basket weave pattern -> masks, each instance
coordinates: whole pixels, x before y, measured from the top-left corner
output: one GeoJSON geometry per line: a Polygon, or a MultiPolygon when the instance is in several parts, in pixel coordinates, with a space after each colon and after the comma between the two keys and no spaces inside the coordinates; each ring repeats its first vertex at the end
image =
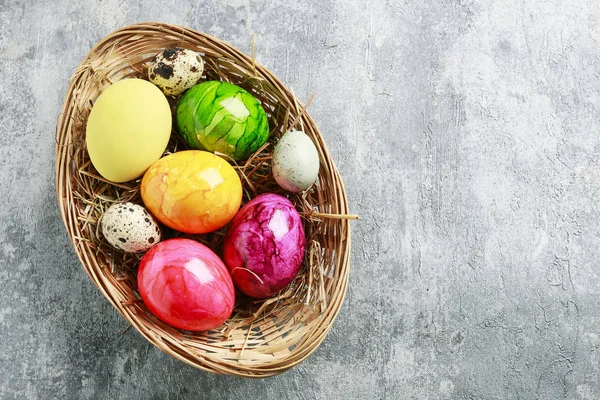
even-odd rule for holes
{"type": "MultiPolygon", "coordinates": [[[[265,377],[280,373],[298,364],[311,354],[324,339],[340,309],[348,284],[350,243],[350,227],[347,219],[348,207],[344,186],[321,135],[313,121],[291,92],[268,70],[223,41],[183,27],[156,23],[144,23],[123,28],[107,36],[92,49],[74,73],[57,125],[56,166],[56,184],[59,208],[69,236],[80,260],[93,282],[111,303],[144,337],[163,351],[189,364],[210,372],[249,377],[265,377]],[[136,269],[140,256],[123,253],[110,248],[102,238],[99,221],[104,210],[115,201],[131,201],[141,204],[139,189],[140,179],[122,184],[111,184],[100,177],[91,164],[85,148],[85,126],[93,102],[106,87],[119,80],[131,77],[145,77],[148,61],[157,53],[169,47],[184,47],[198,52],[204,57],[206,79],[228,81],[243,87],[260,100],[269,118],[271,139],[251,160],[233,165],[241,176],[244,189],[244,202],[264,192],[281,192],[270,174],[270,157],[274,141],[293,126],[302,129],[315,143],[321,162],[317,183],[304,194],[287,194],[303,217],[307,238],[306,254],[300,273],[287,290],[270,299],[258,301],[239,296],[233,313],[226,323],[212,331],[197,333],[184,332],[164,324],[149,312],[137,294],[136,269]]],[[[224,230],[207,235],[190,236],[208,245],[219,254],[224,230]]],[[[185,148],[183,143],[174,132],[166,153],[185,148]]],[[[185,236],[165,229],[165,237],[185,236]]]]}

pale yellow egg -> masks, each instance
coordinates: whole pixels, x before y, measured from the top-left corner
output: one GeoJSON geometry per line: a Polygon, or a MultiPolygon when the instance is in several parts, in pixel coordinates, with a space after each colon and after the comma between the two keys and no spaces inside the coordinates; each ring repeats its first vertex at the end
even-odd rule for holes
{"type": "Polygon", "coordinates": [[[166,148],[171,132],[172,119],[169,104],[161,90],[151,83],[140,79],[124,79],[110,86],[100,95],[93,106],[87,122],[86,133],[86,144],[91,161],[98,172],[106,179],[113,182],[124,182],[137,178],[143,174],[149,166],[161,157],[166,148]]]}

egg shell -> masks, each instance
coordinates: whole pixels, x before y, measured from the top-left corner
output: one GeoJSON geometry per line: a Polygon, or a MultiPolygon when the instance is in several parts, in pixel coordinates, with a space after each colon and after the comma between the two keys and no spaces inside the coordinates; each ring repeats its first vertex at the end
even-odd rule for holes
{"type": "Polygon", "coordinates": [[[267,140],[269,136],[269,125],[267,116],[260,102],[251,94],[242,88],[231,83],[218,81],[208,81],[199,84],[188,90],[181,98],[177,106],[176,121],[179,132],[190,148],[200,150],[217,151],[237,160],[245,159],[258,150],[267,140]]]}
{"type": "Polygon", "coordinates": [[[86,130],[86,145],[92,164],[105,179],[114,182],[124,182],[140,177],[150,165],[161,157],[166,148],[171,134],[172,120],[170,108],[167,99],[159,89],[147,81],[139,79],[126,79],[114,83],[102,92],[94,104],[87,121],[86,130]]]}
{"type": "Polygon", "coordinates": [[[219,257],[207,247],[193,240],[178,238],[165,240],[149,250],[140,261],[137,278],[140,296],[150,311],[163,321],[177,328],[192,331],[202,331],[211,329],[220,325],[231,315],[235,302],[234,287],[229,272],[219,257]]]}
{"type": "Polygon", "coordinates": [[[177,48],[167,49],[156,55],[150,63],[148,69],[148,77],[150,81],[161,89],[165,95],[178,95],[200,82],[204,69],[204,62],[199,54],[189,49],[177,48]]]}
{"type": "Polygon", "coordinates": [[[177,152],[162,158],[152,165],[145,174],[141,183],[141,194],[144,204],[153,215],[164,224],[178,231],[193,234],[207,233],[219,229],[231,220],[240,207],[242,196],[242,187],[240,179],[233,167],[222,158],[211,153],[197,150],[190,150],[177,152]]]}
{"type": "Polygon", "coordinates": [[[146,251],[161,240],[161,232],[157,223],[144,207],[130,202],[112,204],[102,216],[101,223],[102,232],[107,241],[114,247],[125,252],[136,253],[146,251]]]}
{"type": "Polygon", "coordinates": [[[232,221],[224,240],[223,251],[223,260],[231,272],[235,286],[248,296],[259,298],[264,298],[274,295],[283,289],[293,281],[303,261],[305,246],[305,233],[300,215],[290,201],[284,197],[276,194],[266,193],[255,198],[242,207],[232,221]]]}
{"type": "Polygon", "coordinates": [[[277,183],[283,188],[292,192],[300,192],[306,190],[316,181],[318,174],[320,165],[318,153],[313,142],[304,132],[295,130],[286,132],[276,145],[272,154],[272,169],[273,175],[277,183]]]}

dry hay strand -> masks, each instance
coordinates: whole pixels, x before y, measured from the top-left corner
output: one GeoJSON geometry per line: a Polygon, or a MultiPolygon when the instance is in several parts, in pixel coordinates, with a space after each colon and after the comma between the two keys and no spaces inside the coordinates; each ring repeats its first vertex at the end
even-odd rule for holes
{"type": "MultiPolygon", "coordinates": [[[[95,45],[74,73],[57,123],[56,142],[56,184],[59,207],[66,229],[83,267],[99,290],[124,317],[148,340],[163,351],[193,366],[210,372],[248,377],[264,377],[278,374],[300,363],[316,349],[329,331],[340,309],[348,284],[351,234],[348,220],[357,217],[349,214],[344,186],[322,136],[306,109],[274,75],[259,63],[221,40],[180,26],[156,23],[141,23],[117,30],[95,45]],[[276,296],[265,300],[255,300],[237,293],[234,312],[223,325],[210,331],[195,333],[179,330],[163,323],[148,311],[137,292],[136,273],[141,255],[127,254],[111,248],[101,235],[99,223],[104,212],[114,202],[129,201],[142,204],[139,191],[140,179],[120,184],[111,183],[101,177],[93,167],[85,148],[85,124],[94,101],[108,85],[125,78],[145,78],[148,62],[162,49],[178,46],[200,52],[206,62],[205,80],[226,80],[241,86],[259,99],[268,115],[271,131],[270,140],[249,159],[243,162],[230,161],[240,176],[244,190],[243,204],[263,192],[279,193],[291,200],[303,217],[307,241],[306,255],[301,270],[291,285],[276,296]],[[274,181],[271,171],[271,151],[279,137],[294,126],[300,126],[316,145],[321,164],[317,182],[307,191],[297,194],[285,192],[274,181]]],[[[219,254],[226,228],[204,235],[185,235],[162,226],[164,238],[189,237],[204,243],[219,254]]],[[[173,132],[165,155],[187,148],[178,134],[173,132]]],[[[178,99],[169,98],[173,111],[178,99]]]]}

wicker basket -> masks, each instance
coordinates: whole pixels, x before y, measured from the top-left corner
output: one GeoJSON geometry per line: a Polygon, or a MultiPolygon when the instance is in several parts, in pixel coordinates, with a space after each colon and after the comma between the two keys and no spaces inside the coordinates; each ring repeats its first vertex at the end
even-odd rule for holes
{"type": "MultiPolygon", "coordinates": [[[[111,303],[140,333],[161,350],[191,365],[210,372],[248,377],[264,377],[278,374],[296,365],[308,357],[321,343],[330,329],[340,309],[347,288],[349,269],[350,235],[348,208],[344,186],[322,137],[310,116],[291,93],[272,73],[249,57],[221,40],[182,27],[158,23],[144,23],[125,27],[110,34],[96,45],[84,59],[72,78],[57,126],[56,167],[56,183],[59,207],[69,236],[85,270],[98,288],[111,303]],[[148,311],[137,292],[136,269],[140,256],[122,253],[109,247],[101,236],[98,222],[104,210],[115,201],[133,201],[141,204],[138,180],[121,184],[111,184],[100,177],[91,164],[85,146],[85,126],[93,102],[109,84],[128,77],[145,77],[148,61],[161,50],[170,47],[185,47],[201,53],[206,61],[206,79],[230,81],[245,88],[261,101],[269,117],[271,140],[245,164],[234,164],[244,183],[244,202],[263,192],[280,190],[270,175],[270,156],[273,144],[285,131],[294,126],[303,129],[313,140],[319,153],[321,164],[317,183],[305,193],[296,195],[287,194],[304,218],[307,237],[307,251],[300,273],[287,290],[268,300],[257,301],[238,295],[234,312],[226,323],[212,331],[197,333],[181,331],[161,322],[148,311]]],[[[218,252],[223,230],[211,234],[193,236],[218,252]]],[[[184,147],[175,132],[166,152],[172,152],[184,147]]],[[[166,236],[178,236],[176,232],[166,230],[166,236]]]]}

